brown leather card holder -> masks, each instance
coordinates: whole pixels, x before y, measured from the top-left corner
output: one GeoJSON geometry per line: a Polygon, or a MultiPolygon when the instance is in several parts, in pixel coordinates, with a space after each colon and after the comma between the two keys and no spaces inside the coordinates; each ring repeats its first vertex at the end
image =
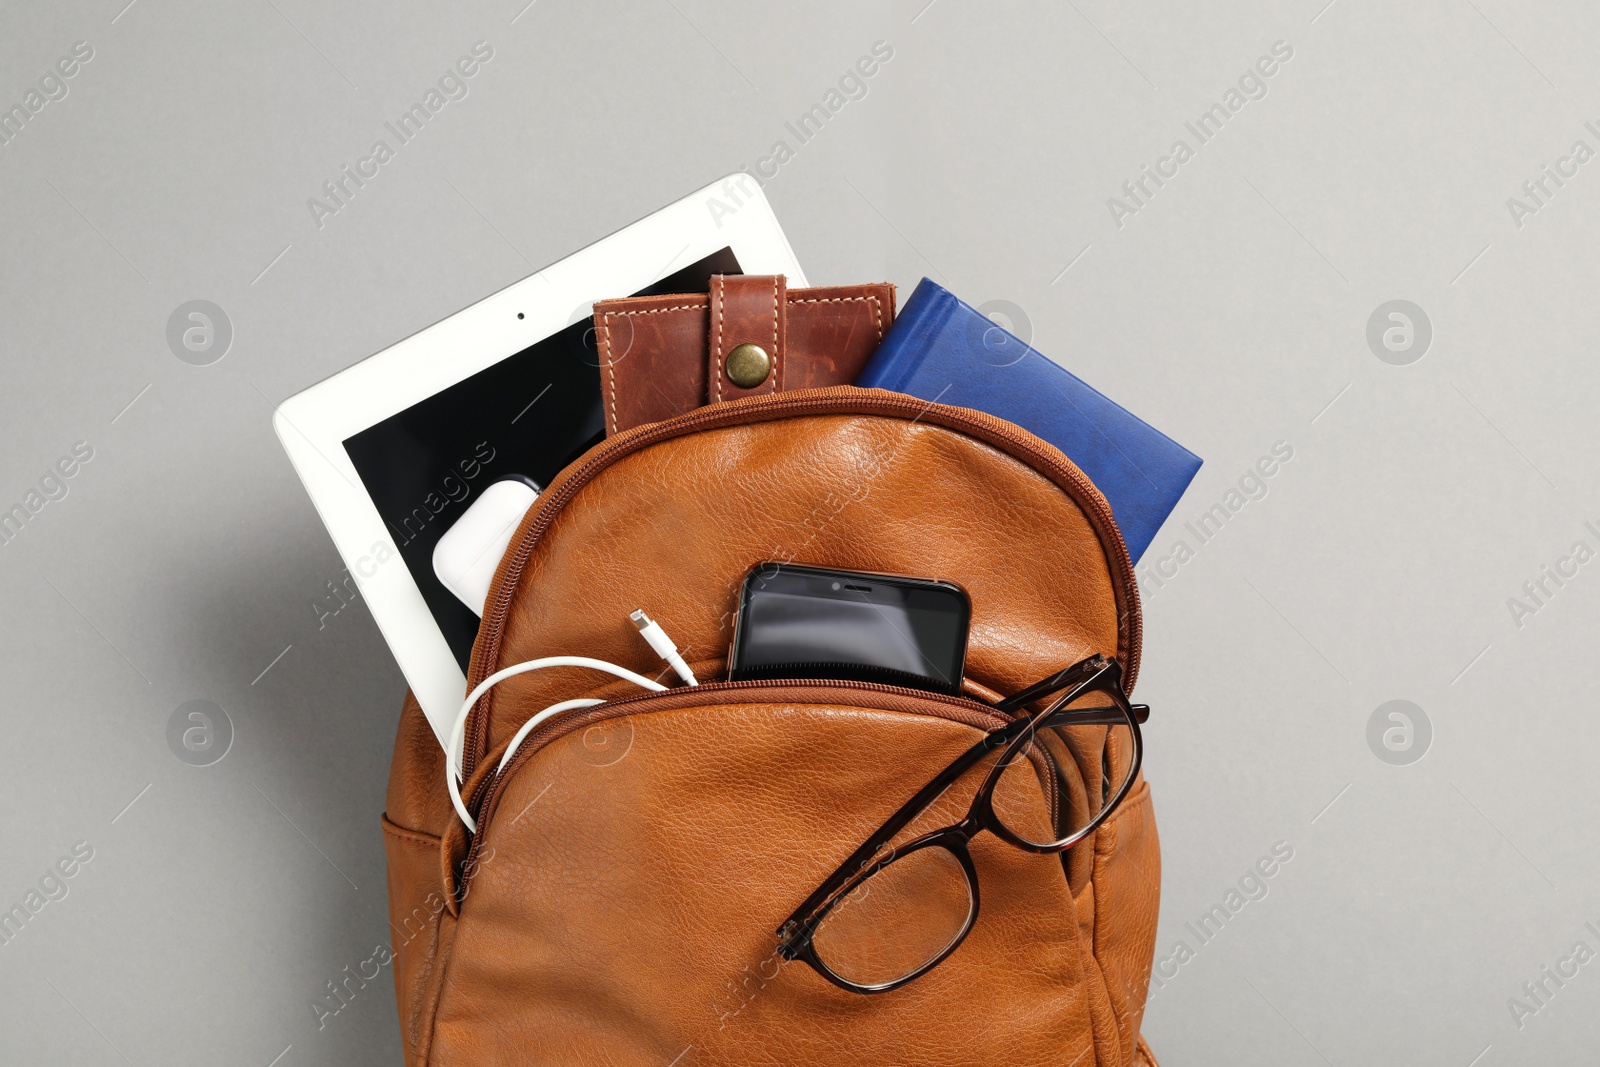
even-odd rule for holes
{"type": "Polygon", "coordinates": [[[895,286],[885,283],[788,290],[784,276],[713,275],[708,294],[656,295],[595,302],[594,320],[608,436],[642,424],[663,420],[703,405],[766,393],[852,383],[889,328],[895,312],[895,286]]]}

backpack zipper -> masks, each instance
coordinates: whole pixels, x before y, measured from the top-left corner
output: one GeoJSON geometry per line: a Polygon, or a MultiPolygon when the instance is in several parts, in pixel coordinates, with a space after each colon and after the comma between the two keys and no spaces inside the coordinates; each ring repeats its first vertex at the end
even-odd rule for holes
{"type": "MultiPolygon", "coordinates": [[[[1106,552],[1113,579],[1124,597],[1118,631],[1126,625],[1125,690],[1131,694],[1138,674],[1142,641],[1142,620],[1132,562],[1107,501],[1089,479],[1058,450],[1019,427],[984,412],[936,404],[888,391],[834,387],[777,393],[706,406],[662,422],[644,425],[606,439],[542,493],[537,511],[517,539],[516,547],[497,577],[470,660],[467,685],[468,692],[489,675],[496,660],[511,597],[531,552],[561,509],[606,467],[626,456],[658,442],[704,430],[808,415],[853,414],[905,417],[961,432],[997,447],[1045,475],[1067,492],[1090,519],[1106,552]]],[[[492,689],[471,712],[463,756],[464,775],[471,776],[487,743],[492,689]]]]}
{"type": "MultiPolygon", "coordinates": [[[[462,867],[470,870],[489,828],[505,784],[538,751],[562,737],[608,719],[680,708],[759,703],[842,705],[941,718],[987,732],[1009,723],[1011,719],[989,706],[970,699],[871,682],[819,679],[799,679],[775,683],[767,680],[706,683],[616,699],[591,708],[569,712],[531,732],[504,769],[490,776],[477,790],[478,825],[462,867]],[[879,698],[870,702],[860,699],[867,694],[879,698]]],[[[1056,802],[1052,786],[1049,797],[1052,808],[1056,802]]]]}

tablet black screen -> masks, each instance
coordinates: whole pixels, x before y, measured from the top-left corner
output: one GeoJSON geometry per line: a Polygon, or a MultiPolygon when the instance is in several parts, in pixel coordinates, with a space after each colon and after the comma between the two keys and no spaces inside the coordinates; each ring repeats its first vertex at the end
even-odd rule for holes
{"type": "MultiPolygon", "coordinates": [[[[560,470],[604,437],[597,353],[591,324],[583,320],[344,440],[344,447],[457,661],[465,672],[480,619],[439,582],[432,569],[432,553],[437,542],[486,485],[508,474],[522,474],[545,486],[560,470]]],[[[726,247],[634,294],[708,292],[710,275],[743,273],[731,249],[726,247]]]]}

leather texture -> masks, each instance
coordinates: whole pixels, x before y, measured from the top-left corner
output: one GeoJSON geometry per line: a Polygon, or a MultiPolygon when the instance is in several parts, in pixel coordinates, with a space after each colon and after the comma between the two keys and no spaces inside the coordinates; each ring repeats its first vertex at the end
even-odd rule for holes
{"type": "Polygon", "coordinates": [[[895,315],[895,287],[888,283],[788,290],[783,276],[714,275],[709,294],[659,295],[596,302],[594,316],[607,434],[683,414],[702,405],[790,389],[802,389],[851,384],[890,327],[895,315]],[[729,351],[743,343],[759,344],[774,361],[768,379],[751,389],[741,388],[727,376],[725,363],[729,351]]]}
{"type": "Polygon", "coordinates": [[[785,356],[786,279],[782,276],[715,275],[710,280],[708,319],[709,331],[707,378],[710,387],[707,402],[720,402],[782,390],[787,360],[785,356]],[[771,367],[766,380],[751,388],[743,388],[731,379],[727,366],[728,355],[737,347],[747,343],[761,346],[771,358],[771,367]]]}
{"type": "MultiPolygon", "coordinates": [[[[490,774],[511,734],[538,709],[571,696],[633,697],[637,689],[567,668],[521,675],[490,691],[469,725],[467,796],[481,823],[476,842],[456,822],[442,786],[442,754],[413,699],[406,700],[385,816],[397,994],[408,1066],[431,1064],[986,1064],[1120,1067],[1154,1062],[1139,1036],[1159,901],[1159,851],[1148,788],[1142,781],[1106,826],[1063,858],[1037,857],[982,835],[972,846],[982,905],[973,933],[947,961],[904,989],[874,997],[847,993],[775,955],[775,927],[891,812],[993,723],[980,703],[880,687],[819,683],[685,687],[567,715],[531,734],[502,776],[490,774]]],[[[707,683],[722,675],[740,580],[752,565],[770,559],[958,580],[973,599],[968,692],[1008,692],[1095,651],[1116,657],[1135,675],[1140,631],[1133,574],[1103,498],[1055,449],[996,419],[849,388],[757,395],[609,439],[558,477],[523,524],[497,574],[472,662],[472,679],[533,656],[581,653],[654,675],[661,669],[626,617],[640,606],[663,624],[707,683]]],[[[1073,731],[1051,750],[1075,792],[1098,788],[1102,765],[1128,759],[1073,731]]],[[[959,814],[979,779],[967,775],[907,835],[959,814]]]]}

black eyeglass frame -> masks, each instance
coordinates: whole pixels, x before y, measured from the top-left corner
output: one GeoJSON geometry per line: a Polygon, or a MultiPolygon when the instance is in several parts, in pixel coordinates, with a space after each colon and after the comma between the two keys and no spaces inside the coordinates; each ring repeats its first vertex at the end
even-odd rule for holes
{"type": "Polygon", "coordinates": [[[914,795],[825,880],[778,929],[778,951],[786,961],[803,960],[827,980],[847,991],[864,994],[889,992],[919,978],[948,958],[962,943],[975,924],[980,904],[979,879],[967,845],[986,829],[1013,846],[1039,855],[1061,854],[1094,832],[1123,801],[1137,778],[1142,761],[1142,736],[1138,725],[1148,719],[1149,706],[1130,704],[1123,691],[1121,665],[1098,654],[1062,670],[994,705],[999,712],[1011,714],[1052,693],[1066,692],[1033,715],[1021,716],[987,734],[914,795]],[[940,846],[956,858],[968,882],[970,907],[960,931],[940,952],[909,973],[886,983],[859,984],[837,974],[820,958],[812,942],[815,933],[834,908],[849,897],[855,889],[890,864],[924,848],[940,846]],[[1002,774],[1026,749],[1039,729],[1089,725],[1128,726],[1133,740],[1131,764],[1124,780],[1091,821],[1062,839],[1044,844],[1025,840],[1009,829],[993,810],[992,797],[1002,774]],[[881,855],[884,846],[933,803],[960,777],[1002,745],[1005,749],[978,790],[965,817],[950,826],[933,830],[881,855]],[[1104,691],[1114,707],[1067,708],[1072,701],[1104,691]]]}

